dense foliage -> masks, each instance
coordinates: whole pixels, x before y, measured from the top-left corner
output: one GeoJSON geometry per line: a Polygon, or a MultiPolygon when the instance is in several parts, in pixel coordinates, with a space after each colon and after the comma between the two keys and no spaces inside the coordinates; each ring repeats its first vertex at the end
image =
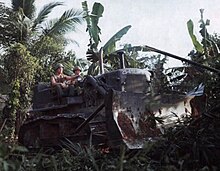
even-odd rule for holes
{"type": "MultiPolygon", "coordinates": [[[[8,85],[7,90],[9,97],[5,114],[0,121],[0,171],[12,171],[16,170],[20,171],[57,170],[95,170],[99,171],[104,170],[151,170],[155,171],[166,170],[218,170],[220,133],[219,116],[219,75],[187,64],[182,67],[178,67],[166,70],[164,68],[167,58],[160,55],[148,55],[140,54],[137,49],[133,48],[128,44],[124,45],[124,53],[126,57],[125,63],[127,67],[147,68],[155,74],[155,81],[153,84],[158,94],[167,91],[174,90],[183,92],[202,83],[206,86],[205,91],[207,98],[207,109],[202,116],[196,119],[187,118],[184,123],[179,123],[173,127],[166,130],[158,139],[146,142],[145,149],[129,151],[122,146],[121,148],[116,150],[108,149],[96,149],[92,147],[82,147],[77,144],[70,144],[66,147],[58,150],[52,149],[42,149],[35,151],[29,151],[25,148],[17,145],[16,140],[14,136],[24,118],[31,101],[31,88],[36,82],[47,81],[52,71],[52,67],[54,63],[62,61],[67,69],[65,72],[68,73],[73,65],[78,65],[82,67],[88,68],[88,74],[94,75],[98,74],[97,65],[99,58],[103,55],[106,69],[111,70],[119,68],[119,60],[116,54],[110,54],[115,48],[115,43],[129,30],[131,26],[127,26],[123,28],[110,39],[103,48],[98,49],[98,45],[100,41],[99,35],[101,30],[98,26],[98,22],[105,8],[99,3],[95,3],[90,14],[86,1],[82,3],[85,18],[87,22],[87,30],[90,36],[88,52],[87,51],[88,58],[91,62],[89,67],[87,62],[76,59],[75,53],[71,51],[67,53],[64,50],[68,40],[64,36],[66,32],[75,29],[75,25],[82,22],[81,11],[70,10],[65,12],[59,19],[52,20],[45,25],[45,20],[53,8],[63,4],[59,2],[47,4],[36,17],[35,13],[34,0],[29,1],[17,0],[12,0],[13,4],[12,8],[5,7],[4,4],[0,4],[0,46],[3,52],[0,58],[0,69],[1,75],[4,75],[4,83],[8,85]]],[[[209,34],[207,28],[209,24],[209,19],[205,22],[203,16],[203,10],[201,9],[200,32],[202,36],[201,44],[195,36],[193,32],[193,22],[190,20],[187,24],[190,36],[196,49],[189,53],[189,58],[197,62],[217,69],[220,68],[219,56],[220,39],[217,34],[213,35],[209,34]]]]}
{"type": "MultiPolygon", "coordinates": [[[[200,26],[200,31],[199,31],[202,37],[201,44],[199,42],[195,43],[195,38],[192,38],[193,43],[195,47],[195,50],[191,51],[189,54],[192,60],[200,63],[207,66],[217,69],[219,69],[220,67],[219,63],[220,55],[219,47],[220,47],[219,41],[219,37],[217,34],[211,35],[208,33],[208,29],[207,28],[209,25],[210,21],[208,20],[204,21],[203,13],[204,11],[202,8],[200,11],[201,15],[200,26]]],[[[206,85],[206,91],[208,99],[207,101],[208,103],[208,109],[214,107],[219,104],[219,92],[220,94],[219,87],[219,73],[216,73],[205,70],[201,68],[195,68],[196,74],[191,74],[193,78],[195,78],[196,82],[198,83],[202,83],[206,85]]],[[[189,33],[193,32],[193,22],[189,20],[188,24],[187,22],[188,26],[189,33]]]]}
{"type": "MultiPolygon", "coordinates": [[[[8,109],[7,114],[10,115],[6,117],[10,118],[13,122],[17,122],[14,125],[16,125],[15,130],[16,135],[19,128],[19,126],[24,119],[27,111],[30,105],[31,99],[31,88],[35,82],[34,78],[38,66],[37,59],[32,56],[31,56],[30,52],[26,49],[26,47],[21,44],[18,43],[8,49],[8,51],[4,57],[4,61],[5,71],[7,74],[8,85],[12,91],[9,94],[9,100],[7,106],[8,109]]],[[[12,127],[13,128],[13,124],[12,127]]]]}
{"type": "MultiPolygon", "coordinates": [[[[16,134],[20,124],[24,119],[31,102],[31,90],[36,82],[48,81],[53,70],[52,68],[54,64],[61,61],[68,63],[69,67],[75,65],[76,58],[75,53],[71,52],[65,53],[65,47],[70,40],[70,39],[65,38],[65,34],[71,31],[75,31],[76,25],[83,22],[82,11],[73,9],[67,10],[58,19],[48,19],[48,16],[54,8],[64,4],[60,2],[53,2],[46,5],[39,11],[38,15],[36,15],[35,0],[28,1],[20,0],[12,0],[12,8],[7,7],[0,3],[1,16],[0,14],[1,30],[0,45],[2,52],[0,59],[0,71],[3,79],[4,92],[8,93],[8,100],[6,108],[4,111],[4,117],[9,117],[15,125],[15,134],[16,134]]],[[[10,126],[13,130],[13,125],[10,126]]]]}

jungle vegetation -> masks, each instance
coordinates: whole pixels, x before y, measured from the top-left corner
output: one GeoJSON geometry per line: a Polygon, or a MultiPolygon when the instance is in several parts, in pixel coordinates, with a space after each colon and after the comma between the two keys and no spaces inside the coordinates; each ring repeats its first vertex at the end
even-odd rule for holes
{"type": "MultiPolygon", "coordinates": [[[[71,9],[64,12],[60,18],[51,19],[47,16],[57,7],[64,4],[61,2],[53,2],[46,5],[36,14],[35,0],[12,0],[12,6],[7,8],[4,3],[0,3],[0,46],[1,50],[0,59],[0,94],[8,95],[6,113],[0,112],[0,171],[38,171],[83,170],[87,171],[92,170],[100,171],[103,170],[135,170],[164,171],[196,170],[207,171],[220,169],[219,160],[220,128],[219,116],[220,112],[219,107],[220,83],[218,74],[183,63],[183,67],[179,67],[164,69],[167,60],[167,56],[157,55],[150,55],[139,52],[144,50],[140,47],[132,48],[131,44],[125,44],[124,48],[126,56],[126,67],[145,68],[151,70],[157,74],[157,85],[168,91],[170,87],[175,87],[176,90],[184,92],[202,83],[205,85],[205,93],[207,97],[207,108],[201,117],[194,119],[190,118],[184,122],[166,130],[157,141],[147,142],[144,149],[135,151],[128,151],[123,145],[119,150],[105,151],[91,147],[83,148],[79,145],[71,144],[68,148],[64,148],[58,151],[53,149],[30,151],[17,143],[16,135],[28,109],[31,103],[32,91],[33,86],[39,82],[47,81],[53,69],[53,65],[58,62],[62,62],[65,66],[65,72],[70,74],[70,69],[76,65],[81,66],[84,74],[95,75],[99,74],[98,61],[103,52],[105,72],[119,68],[118,60],[113,53],[116,49],[115,43],[131,29],[131,25],[126,26],[117,32],[112,37],[103,47],[99,47],[99,43],[101,39],[100,33],[101,29],[98,25],[104,11],[104,7],[99,3],[94,3],[92,11],[88,6],[86,1],[82,2],[82,9],[71,9]],[[65,38],[66,33],[76,30],[76,27],[83,22],[87,22],[87,31],[90,37],[88,46],[87,59],[78,59],[73,51],[65,51],[66,44],[76,41],[65,38]]],[[[200,9],[201,19],[198,23],[200,27],[201,41],[194,34],[194,24],[191,19],[186,23],[194,48],[188,55],[189,59],[212,68],[220,69],[220,36],[216,33],[211,35],[208,31],[209,21],[204,19],[204,10],[200,9]]]]}

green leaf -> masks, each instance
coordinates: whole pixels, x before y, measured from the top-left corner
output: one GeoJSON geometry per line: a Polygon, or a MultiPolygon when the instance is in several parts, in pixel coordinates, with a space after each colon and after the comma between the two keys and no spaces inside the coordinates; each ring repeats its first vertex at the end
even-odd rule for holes
{"type": "Polygon", "coordinates": [[[8,171],[9,169],[9,163],[8,165],[7,161],[3,161],[3,167],[4,171],[8,171]]]}
{"type": "Polygon", "coordinates": [[[213,52],[213,54],[215,57],[219,55],[220,53],[220,51],[218,47],[217,43],[216,43],[212,40],[210,38],[209,42],[210,41],[213,52]]]}
{"type": "Polygon", "coordinates": [[[82,6],[84,14],[84,17],[87,23],[87,30],[89,33],[90,39],[89,48],[94,50],[97,51],[97,48],[100,41],[100,39],[99,35],[101,30],[98,26],[99,18],[103,16],[102,15],[104,11],[104,7],[99,3],[94,3],[93,8],[91,14],[92,15],[89,15],[88,4],[87,6],[87,1],[83,1],[85,2],[82,2],[82,6]]]}
{"type": "Polygon", "coordinates": [[[90,32],[92,36],[92,38],[95,44],[96,45],[94,45],[96,49],[98,45],[100,40],[99,33],[100,35],[100,30],[101,30],[98,26],[99,18],[103,16],[102,15],[104,11],[104,6],[103,8],[102,4],[95,2],[93,6],[92,12],[90,18],[91,16],[91,22],[92,28],[91,26],[90,32]]]}
{"type": "Polygon", "coordinates": [[[195,48],[198,52],[203,53],[204,49],[202,45],[198,42],[196,37],[193,33],[193,30],[194,26],[192,20],[189,20],[187,23],[188,31],[191,38],[194,46],[195,48]]]}
{"type": "Polygon", "coordinates": [[[22,146],[18,146],[14,147],[15,152],[16,151],[23,152],[28,152],[28,149],[26,147],[22,146]]]}
{"type": "Polygon", "coordinates": [[[66,33],[71,31],[75,31],[75,28],[77,24],[81,24],[83,20],[82,13],[82,11],[72,9],[70,10],[65,11],[59,19],[50,20],[50,22],[47,27],[48,28],[44,29],[44,34],[48,36],[56,38],[55,37],[57,36],[59,38],[66,33]]]}
{"type": "Polygon", "coordinates": [[[103,11],[104,13],[104,8],[102,4],[95,2],[93,6],[92,13],[91,13],[94,17],[94,15],[98,17],[102,17],[103,11]]]}
{"type": "Polygon", "coordinates": [[[105,55],[112,53],[114,50],[115,52],[115,43],[120,40],[122,36],[126,34],[131,27],[131,25],[129,25],[123,28],[119,31],[112,37],[110,38],[108,42],[104,45],[103,50],[105,55]]]}
{"type": "Polygon", "coordinates": [[[48,14],[50,14],[52,10],[53,9],[58,6],[60,5],[64,5],[63,4],[62,2],[53,2],[51,3],[50,3],[43,7],[43,9],[39,12],[37,17],[34,21],[34,23],[32,27],[33,30],[37,28],[36,27],[37,25],[42,23],[43,22],[48,18],[48,14]]]}
{"type": "Polygon", "coordinates": [[[90,27],[91,25],[90,16],[89,15],[89,11],[87,3],[87,1],[83,1],[85,2],[82,2],[82,8],[84,13],[84,17],[87,23],[87,27],[90,27]]]}
{"type": "Polygon", "coordinates": [[[51,160],[54,171],[58,171],[58,169],[57,164],[58,166],[55,156],[52,155],[51,158],[51,160]]]}

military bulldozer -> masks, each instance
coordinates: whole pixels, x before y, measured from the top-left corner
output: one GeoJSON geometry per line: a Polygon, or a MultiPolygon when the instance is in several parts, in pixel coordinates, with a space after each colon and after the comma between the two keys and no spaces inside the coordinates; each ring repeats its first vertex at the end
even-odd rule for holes
{"type": "Polygon", "coordinates": [[[170,126],[178,122],[187,117],[197,117],[201,112],[201,102],[197,99],[201,97],[194,94],[173,93],[171,92],[162,96],[152,93],[154,89],[152,82],[153,77],[151,73],[145,69],[129,68],[125,68],[122,61],[121,68],[113,71],[94,76],[86,76],[81,83],[80,87],[82,91],[74,96],[68,96],[62,97],[62,102],[58,101],[56,96],[52,92],[49,83],[40,83],[34,87],[33,106],[27,118],[20,128],[18,139],[20,143],[29,148],[62,146],[62,142],[68,141],[74,143],[79,143],[82,145],[107,146],[111,148],[116,148],[123,144],[130,149],[138,149],[143,147],[148,140],[160,135],[164,127],[170,126]],[[156,118],[163,118],[163,123],[159,122],[156,118]]]}

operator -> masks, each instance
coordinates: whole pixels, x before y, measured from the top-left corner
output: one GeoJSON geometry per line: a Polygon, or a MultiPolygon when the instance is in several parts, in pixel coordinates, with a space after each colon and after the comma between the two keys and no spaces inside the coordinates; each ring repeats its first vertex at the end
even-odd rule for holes
{"type": "Polygon", "coordinates": [[[64,67],[61,63],[57,63],[59,64],[56,64],[55,69],[54,67],[55,72],[56,73],[51,76],[51,85],[56,91],[58,98],[59,99],[63,96],[68,96],[70,87],[67,82],[70,81],[74,81],[75,78],[70,76],[65,75],[63,72],[64,67]]]}
{"type": "Polygon", "coordinates": [[[72,84],[75,84],[73,85],[77,84],[77,82],[82,80],[82,76],[79,74],[81,74],[81,70],[80,67],[77,66],[73,68],[73,73],[72,77],[73,79],[72,84]]]}
{"type": "Polygon", "coordinates": [[[78,95],[82,93],[82,88],[81,88],[79,83],[83,80],[82,76],[80,75],[81,73],[81,68],[77,66],[73,68],[73,72],[72,76],[71,76],[73,80],[71,81],[71,85],[75,86],[74,87],[74,91],[73,93],[71,89],[70,91],[70,94],[78,95]]]}

